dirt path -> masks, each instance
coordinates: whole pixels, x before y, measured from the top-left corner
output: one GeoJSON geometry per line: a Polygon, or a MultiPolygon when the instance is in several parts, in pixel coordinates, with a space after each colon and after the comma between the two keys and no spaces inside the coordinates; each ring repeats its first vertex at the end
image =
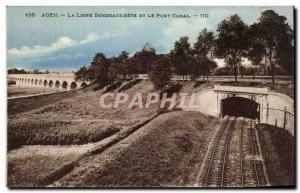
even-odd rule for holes
{"type": "Polygon", "coordinates": [[[8,187],[18,187],[47,186],[72,171],[78,162],[85,157],[101,153],[108,148],[109,148],[130,135],[141,127],[148,123],[158,115],[156,115],[151,118],[130,128],[125,129],[124,132],[114,134],[96,143],[90,143],[83,145],[56,146],[46,145],[35,145],[25,146],[8,152],[8,163],[10,164],[8,174],[8,187]],[[20,176],[32,176],[31,178],[27,178],[16,180],[20,176]]]}
{"type": "Polygon", "coordinates": [[[32,187],[39,186],[40,181],[46,178],[59,168],[64,166],[75,161],[85,154],[89,151],[99,146],[102,146],[108,143],[111,139],[115,137],[116,134],[95,143],[90,143],[82,145],[56,146],[46,145],[36,145],[24,146],[20,148],[8,152],[7,161],[8,159],[8,187],[32,187]]]}
{"type": "Polygon", "coordinates": [[[81,155],[94,148],[102,144],[105,144],[112,136],[95,143],[90,143],[82,145],[65,145],[61,146],[57,145],[29,145],[23,146],[20,148],[13,150],[8,153],[8,159],[16,159],[22,157],[22,158],[26,157],[37,156],[44,156],[63,157],[69,155],[81,155]]]}

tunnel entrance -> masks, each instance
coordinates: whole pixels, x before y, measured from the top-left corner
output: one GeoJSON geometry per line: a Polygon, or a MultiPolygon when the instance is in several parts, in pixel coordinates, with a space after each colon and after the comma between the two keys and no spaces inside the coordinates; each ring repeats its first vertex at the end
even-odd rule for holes
{"type": "Polygon", "coordinates": [[[221,110],[223,118],[226,115],[240,117],[244,117],[252,119],[258,119],[259,121],[260,115],[260,104],[250,99],[242,97],[229,97],[231,98],[222,99],[221,102],[221,110]]]}

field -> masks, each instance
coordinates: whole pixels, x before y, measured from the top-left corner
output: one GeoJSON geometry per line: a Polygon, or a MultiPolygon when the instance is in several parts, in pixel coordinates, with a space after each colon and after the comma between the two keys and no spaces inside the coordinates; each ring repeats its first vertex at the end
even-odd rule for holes
{"type": "MultiPolygon", "coordinates": [[[[95,91],[85,90],[74,92],[60,93],[48,96],[39,96],[33,103],[32,99],[22,99],[10,101],[8,106],[14,107],[8,111],[8,145],[9,149],[17,148],[22,145],[61,145],[82,144],[90,142],[96,142],[121,130],[143,121],[156,114],[156,110],[152,108],[140,110],[138,109],[129,109],[124,105],[117,109],[103,109],[99,104],[100,97],[104,90],[95,91]],[[32,110],[32,105],[37,107],[32,110]],[[21,113],[17,113],[18,109],[20,109],[21,113]]],[[[150,82],[146,81],[133,86],[125,91],[131,95],[137,90],[140,92],[148,92],[153,88],[150,82]]]]}

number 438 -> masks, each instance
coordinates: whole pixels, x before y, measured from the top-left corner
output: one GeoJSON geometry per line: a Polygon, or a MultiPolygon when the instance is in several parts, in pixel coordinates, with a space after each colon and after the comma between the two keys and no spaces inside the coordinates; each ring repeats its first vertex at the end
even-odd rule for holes
{"type": "Polygon", "coordinates": [[[26,13],[25,16],[28,17],[35,17],[35,13],[26,13]]]}

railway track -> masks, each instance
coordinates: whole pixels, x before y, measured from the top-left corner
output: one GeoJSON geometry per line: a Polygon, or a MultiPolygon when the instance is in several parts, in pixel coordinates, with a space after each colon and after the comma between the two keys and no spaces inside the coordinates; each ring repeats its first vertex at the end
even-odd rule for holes
{"type": "Polygon", "coordinates": [[[264,168],[263,162],[261,158],[260,152],[256,135],[253,121],[239,118],[226,116],[223,121],[219,129],[215,135],[202,166],[202,171],[199,177],[199,186],[208,187],[248,187],[267,186],[268,184],[264,168]]]}
{"type": "Polygon", "coordinates": [[[245,124],[249,127],[243,127],[242,130],[240,151],[241,159],[240,161],[241,165],[241,175],[242,177],[241,186],[251,187],[252,186],[266,186],[267,182],[266,178],[264,174],[264,167],[262,162],[257,140],[255,133],[255,129],[253,127],[253,122],[252,120],[248,122],[248,126],[246,122],[245,124]]]}

